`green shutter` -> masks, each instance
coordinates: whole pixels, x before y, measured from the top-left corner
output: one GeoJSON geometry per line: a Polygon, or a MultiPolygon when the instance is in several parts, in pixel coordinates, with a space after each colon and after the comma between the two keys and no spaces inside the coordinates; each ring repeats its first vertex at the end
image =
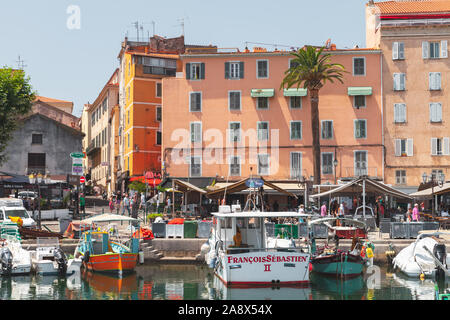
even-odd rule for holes
{"type": "Polygon", "coordinates": [[[225,79],[229,79],[230,77],[230,64],[229,62],[225,62],[225,79]]]}
{"type": "Polygon", "coordinates": [[[201,63],[200,68],[200,79],[205,79],[205,63],[201,63]]]}
{"type": "Polygon", "coordinates": [[[285,97],[302,96],[307,96],[307,89],[301,88],[292,88],[288,89],[284,89],[284,95],[285,97]]]}
{"type": "Polygon", "coordinates": [[[348,95],[351,96],[363,96],[372,95],[372,87],[349,87],[348,90],[348,95]]]}
{"type": "Polygon", "coordinates": [[[190,63],[186,63],[186,79],[190,79],[191,78],[190,74],[191,70],[191,65],[190,63]]]}
{"type": "Polygon", "coordinates": [[[244,62],[240,62],[239,65],[239,78],[242,79],[244,78],[244,62]]]}

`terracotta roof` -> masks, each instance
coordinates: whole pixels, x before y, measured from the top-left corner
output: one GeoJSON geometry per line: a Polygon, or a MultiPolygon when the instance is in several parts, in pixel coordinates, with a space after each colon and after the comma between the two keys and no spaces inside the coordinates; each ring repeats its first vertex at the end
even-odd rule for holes
{"type": "Polygon", "coordinates": [[[438,0],[425,0],[421,1],[390,1],[374,3],[376,7],[377,6],[381,14],[398,14],[431,13],[437,13],[450,12],[450,1],[438,0]]]}
{"type": "Polygon", "coordinates": [[[54,102],[59,103],[57,102],[64,103],[73,103],[69,101],[60,100],[46,97],[40,96],[36,96],[36,97],[35,101],[39,101],[38,100],[42,102],[48,103],[49,102],[54,102]]]}

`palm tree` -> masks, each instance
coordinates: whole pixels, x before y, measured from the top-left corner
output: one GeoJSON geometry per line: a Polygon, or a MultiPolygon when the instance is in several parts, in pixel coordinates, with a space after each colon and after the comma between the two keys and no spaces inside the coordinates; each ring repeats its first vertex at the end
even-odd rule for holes
{"type": "Polygon", "coordinates": [[[323,53],[325,47],[320,47],[306,46],[296,52],[290,54],[295,57],[291,62],[291,67],[285,72],[285,76],[281,84],[280,89],[286,88],[288,89],[296,85],[297,89],[301,86],[305,89],[307,89],[310,96],[312,133],[313,141],[312,145],[314,170],[314,184],[320,185],[321,177],[320,165],[321,161],[320,144],[319,106],[319,91],[325,84],[328,80],[333,84],[335,79],[342,83],[343,73],[346,72],[343,65],[330,62],[331,53],[323,53]]]}

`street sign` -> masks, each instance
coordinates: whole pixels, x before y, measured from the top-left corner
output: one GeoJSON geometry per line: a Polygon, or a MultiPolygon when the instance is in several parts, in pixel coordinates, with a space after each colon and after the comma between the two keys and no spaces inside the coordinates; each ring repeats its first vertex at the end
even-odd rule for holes
{"type": "Polygon", "coordinates": [[[86,182],[86,180],[84,176],[81,176],[80,179],[80,183],[82,184],[86,182]]]}
{"type": "Polygon", "coordinates": [[[250,179],[245,182],[246,186],[250,188],[259,188],[263,186],[264,185],[264,181],[260,179],[250,179]]]}
{"type": "Polygon", "coordinates": [[[84,153],[80,152],[73,152],[75,153],[71,153],[70,156],[72,158],[81,158],[81,159],[85,157],[84,153]]]}

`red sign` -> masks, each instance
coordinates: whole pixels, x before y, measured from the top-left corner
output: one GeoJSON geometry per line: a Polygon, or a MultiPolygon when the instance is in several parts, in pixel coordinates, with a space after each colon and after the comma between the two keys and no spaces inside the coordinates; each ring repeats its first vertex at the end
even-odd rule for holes
{"type": "Polygon", "coordinates": [[[80,177],[80,183],[82,183],[82,184],[86,182],[86,180],[84,176],[80,177]]]}

